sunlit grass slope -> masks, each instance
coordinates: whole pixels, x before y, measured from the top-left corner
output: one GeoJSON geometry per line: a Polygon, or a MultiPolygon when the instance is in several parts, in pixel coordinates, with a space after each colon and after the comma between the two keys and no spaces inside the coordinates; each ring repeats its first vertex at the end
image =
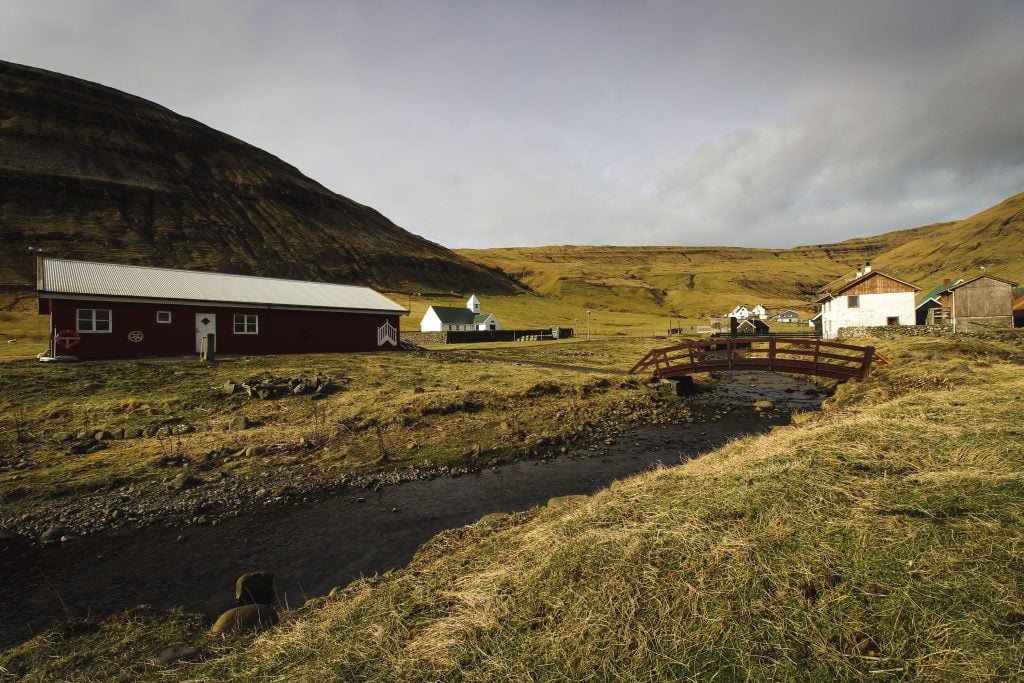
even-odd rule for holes
{"type": "Polygon", "coordinates": [[[943,278],[970,278],[981,274],[983,266],[987,273],[1024,284],[1024,192],[964,220],[938,227],[934,232],[905,243],[881,255],[877,260],[878,266],[900,276],[910,278],[925,289],[932,284],[941,283],[943,278]]]}
{"type": "Polygon", "coordinates": [[[810,303],[819,287],[861,264],[921,234],[929,234],[934,225],[839,243],[776,250],[723,247],[650,247],[568,246],[459,250],[466,258],[497,268],[530,287],[539,296],[558,300],[560,309],[599,310],[610,316],[625,313],[664,321],[685,316],[695,322],[704,314],[724,314],[740,303],[751,307],[760,303],[771,309],[794,307],[809,318],[814,308],[810,303]]]}
{"type": "Polygon", "coordinates": [[[293,621],[259,636],[218,643],[167,620],[116,619],[85,636],[55,634],[10,653],[0,664],[36,680],[130,671],[135,678],[202,680],[801,680],[874,679],[970,680],[1020,678],[1024,643],[1024,456],[1020,442],[1020,397],[1024,391],[1024,343],[1010,341],[940,340],[882,343],[895,362],[863,382],[844,385],[823,414],[805,415],[796,426],[741,440],[689,464],[630,478],[592,497],[508,517],[490,517],[475,525],[444,533],[423,548],[408,568],[357,583],[300,611],[293,621]],[[160,670],[149,662],[154,630],[206,646],[208,660],[160,670]]]}

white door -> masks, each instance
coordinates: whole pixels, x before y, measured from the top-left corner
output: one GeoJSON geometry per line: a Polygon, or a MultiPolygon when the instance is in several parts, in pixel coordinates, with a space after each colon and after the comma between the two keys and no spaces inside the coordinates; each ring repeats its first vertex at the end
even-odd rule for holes
{"type": "Polygon", "coordinates": [[[202,340],[207,334],[214,334],[214,353],[216,350],[216,315],[211,313],[196,313],[196,353],[200,352],[202,340]]]}

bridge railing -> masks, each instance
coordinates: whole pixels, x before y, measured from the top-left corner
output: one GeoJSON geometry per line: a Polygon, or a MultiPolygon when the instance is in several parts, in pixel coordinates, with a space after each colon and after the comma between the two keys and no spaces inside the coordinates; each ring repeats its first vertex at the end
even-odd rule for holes
{"type": "Polygon", "coordinates": [[[868,376],[875,348],[814,339],[770,337],[736,337],[684,342],[673,346],[650,350],[629,372],[634,374],[648,370],[658,377],[667,378],[697,373],[724,370],[764,370],[823,376],[837,379],[864,378],[868,376]]]}

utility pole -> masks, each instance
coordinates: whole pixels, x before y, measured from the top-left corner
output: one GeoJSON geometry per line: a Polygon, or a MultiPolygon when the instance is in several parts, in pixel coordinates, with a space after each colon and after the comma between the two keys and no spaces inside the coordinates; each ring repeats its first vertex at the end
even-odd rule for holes
{"type": "Polygon", "coordinates": [[[590,341],[591,337],[591,331],[590,322],[591,310],[586,310],[587,320],[587,340],[590,341]]]}

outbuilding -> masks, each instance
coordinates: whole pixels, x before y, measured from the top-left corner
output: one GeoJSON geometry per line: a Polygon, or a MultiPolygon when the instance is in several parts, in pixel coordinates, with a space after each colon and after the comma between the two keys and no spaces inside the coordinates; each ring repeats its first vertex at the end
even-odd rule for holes
{"type": "Polygon", "coordinates": [[[37,259],[37,291],[40,314],[50,315],[50,355],[71,355],[86,359],[197,354],[203,338],[213,334],[214,352],[231,354],[270,354],[319,353],[394,350],[399,347],[399,318],[409,311],[368,287],[185,270],[44,258],[37,259]]]}
{"type": "Polygon", "coordinates": [[[1013,297],[1012,290],[1016,283],[988,275],[982,275],[950,286],[948,290],[951,294],[951,315],[954,331],[961,331],[974,328],[981,329],[1013,327],[1013,297]]]}

